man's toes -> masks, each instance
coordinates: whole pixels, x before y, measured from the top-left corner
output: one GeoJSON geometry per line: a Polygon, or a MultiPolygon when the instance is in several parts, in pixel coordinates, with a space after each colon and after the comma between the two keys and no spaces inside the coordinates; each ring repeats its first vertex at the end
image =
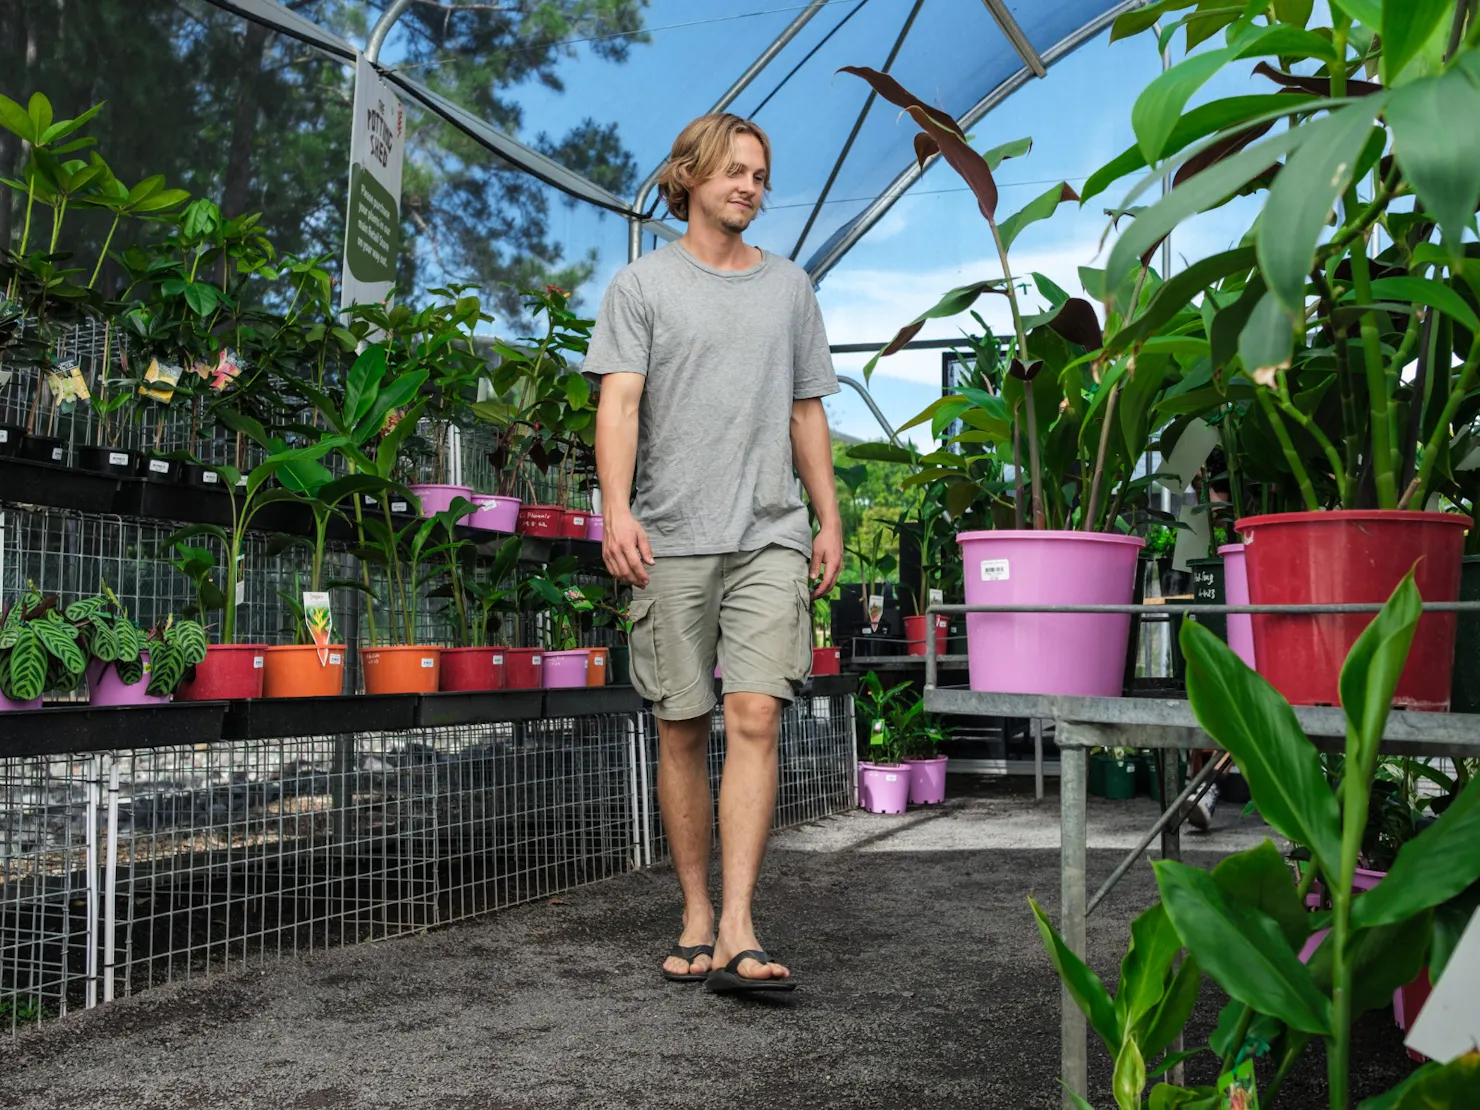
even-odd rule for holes
{"type": "Polygon", "coordinates": [[[671,974],[676,974],[680,975],[689,973],[690,967],[689,963],[680,957],[668,957],[663,966],[663,969],[671,974]]]}

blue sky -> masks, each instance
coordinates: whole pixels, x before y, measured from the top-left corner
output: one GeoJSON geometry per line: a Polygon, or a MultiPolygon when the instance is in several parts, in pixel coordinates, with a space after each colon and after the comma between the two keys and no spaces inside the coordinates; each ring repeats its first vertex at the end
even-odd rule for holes
{"type": "MultiPolygon", "coordinates": [[[[645,17],[653,43],[633,46],[629,63],[618,66],[593,57],[584,46],[558,68],[564,91],[531,85],[518,91],[526,141],[542,130],[557,135],[586,116],[619,122],[624,139],[637,154],[640,177],[655,166],[683,122],[704,111],[799,9],[799,0],[652,0],[645,17]]],[[[951,287],[1000,274],[987,229],[970,194],[950,168],[937,165],[823,281],[818,292],[833,343],[883,342],[951,287]]],[[[1035,139],[1030,156],[1008,161],[998,170],[1001,215],[1012,212],[1061,179],[1078,188],[1088,175],[1134,141],[1129,119],[1136,96],[1162,68],[1152,37],[1144,35],[1110,45],[1106,31],[1014,94],[972,130],[978,150],[1026,135],[1035,139]]],[[[758,117],[771,133],[776,152],[773,209],[760,217],[749,239],[787,254],[861,103],[860,82],[833,70],[844,64],[880,64],[911,0],[871,0],[758,117]]],[[[980,0],[929,0],[894,72],[915,92],[945,105],[986,91],[963,83],[970,69],[1003,57],[1006,47],[980,0]]],[[[1026,229],[1011,251],[1015,274],[1042,272],[1069,291],[1079,293],[1078,266],[1104,264],[1105,208],[1118,203],[1134,181],[1128,178],[1083,206],[1064,204],[1053,219],[1026,229]]],[[[904,168],[915,126],[879,101],[832,196],[831,219],[857,212],[876,185],[904,168]]],[[[595,249],[598,271],[584,298],[592,310],[610,277],[626,260],[626,222],[587,207],[552,204],[552,234],[573,255],[595,249]]],[[[872,380],[872,393],[894,424],[902,423],[939,395],[940,352],[903,353],[881,363],[872,380]]],[[[1246,200],[1195,220],[1172,242],[1176,266],[1234,244],[1256,212],[1246,200]]],[[[834,0],[733,106],[745,114],[857,0],[834,0]]],[[[1041,17],[1051,25],[1034,44],[1043,51],[1073,22],[1065,16],[1084,4],[1015,0],[1009,5],[1024,22],[1041,17]]],[[[854,436],[877,437],[879,428],[858,398],[847,390],[829,405],[833,426],[854,436]]],[[[1246,64],[1211,81],[1192,102],[1274,88],[1246,64]]],[[[987,297],[979,307],[994,328],[1010,328],[1005,301],[987,297]]],[[[921,337],[956,337],[969,318],[928,324],[921,337]]],[[[838,370],[856,373],[868,356],[838,356],[838,370]]]]}

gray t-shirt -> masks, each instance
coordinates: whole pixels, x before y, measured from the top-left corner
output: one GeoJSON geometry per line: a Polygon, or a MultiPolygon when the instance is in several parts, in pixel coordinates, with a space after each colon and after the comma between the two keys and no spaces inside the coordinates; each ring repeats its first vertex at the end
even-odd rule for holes
{"type": "Polygon", "coordinates": [[[811,555],[811,530],[793,465],[790,428],[792,400],[819,397],[839,391],[821,315],[809,276],[796,264],[764,251],[758,264],[744,271],[721,271],[703,264],[676,242],[645,256],[618,272],[605,294],[582,370],[596,374],[634,372],[647,375],[641,402],[633,501],[634,517],[646,530],[655,557],[752,551],[776,544],[811,555]]]}

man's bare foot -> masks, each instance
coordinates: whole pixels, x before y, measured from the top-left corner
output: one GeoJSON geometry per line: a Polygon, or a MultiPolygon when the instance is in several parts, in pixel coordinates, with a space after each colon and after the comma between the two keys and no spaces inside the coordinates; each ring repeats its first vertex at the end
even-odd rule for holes
{"type": "MultiPolygon", "coordinates": [[[[722,924],[716,943],[712,967],[723,968],[738,954],[747,951],[762,950],[752,927],[742,931],[728,932],[722,924]]],[[[740,961],[735,971],[740,978],[753,980],[788,979],[791,974],[788,968],[776,962],[762,963],[752,958],[747,958],[740,961]]]]}
{"type": "MultiPolygon", "coordinates": [[[[700,945],[714,945],[714,914],[712,908],[692,912],[684,911],[685,923],[678,940],[678,946],[685,948],[700,945]]],[[[677,975],[705,975],[714,967],[712,957],[702,951],[689,960],[677,955],[670,955],[663,964],[663,971],[677,975]]]]}

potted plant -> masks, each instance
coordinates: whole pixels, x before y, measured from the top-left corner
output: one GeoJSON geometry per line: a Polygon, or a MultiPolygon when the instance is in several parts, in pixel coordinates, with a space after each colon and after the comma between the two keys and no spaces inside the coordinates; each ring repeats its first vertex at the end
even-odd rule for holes
{"type": "Polygon", "coordinates": [[[575,579],[579,568],[575,557],[565,556],[552,561],[539,574],[531,576],[525,583],[526,597],[545,606],[540,618],[540,635],[543,642],[541,669],[541,683],[547,689],[588,686],[589,650],[580,646],[581,620],[596,608],[586,591],[593,588],[577,586],[575,579]]]}
{"type": "Polygon", "coordinates": [[[811,616],[813,631],[812,676],[838,675],[841,671],[841,650],[832,644],[831,613],[837,591],[836,586],[829,596],[814,599],[811,604],[811,616]]]}
{"type": "Polygon", "coordinates": [[[26,590],[0,614],[0,711],[41,708],[43,694],[49,691],[67,692],[73,689],[81,682],[86,666],[86,657],[78,639],[78,629],[64,618],[57,597],[44,595],[29,581],[26,590]]]}
{"type": "Polygon", "coordinates": [[[908,681],[885,690],[876,672],[870,671],[864,675],[855,699],[859,720],[868,734],[871,760],[859,762],[859,804],[871,813],[904,813],[908,803],[911,776],[903,761],[903,739],[894,728],[900,717],[900,709],[912,695],[914,689],[908,681]]]}
{"type": "Polygon", "coordinates": [[[489,458],[501,476],[494,506],[505,522],[511,510],[518,530],[530,535],[557,537],[574,528],[563,504],[541,504],[536,479],[558,462],[565,463],[571,455],[567,445],[574,439],[586,445],[594,441],[594,409],[587,380],[568,365],[570,356],[584,356],[594,321],[579,317],[569,309],[569,293],[550,284],[542,290],[525,290],[525,308],[536,319],[544,318],[544,335],[515,344],[496,340],[492,346],[500,361],[491,376],[492,397],[470,406],[479,419],[494,427],[497,442],[489,458]],[[514,507],[523,498],[523,507],[514,507]]]}
{"type": "Polygon", "coordinates": [[[448,553],[455,543],[442,538],[472,506],[466,499],[456,498],[447,509],[425,520],[420,518],[398,527],[387,520],[366,518],[361,525],[362,542],[357,552],[363,565],[380,567],[379,588],[371,587],[371,609],[376,598],[383,599],[385,621],[378,636],[372,618],[368,642],[359,649],[366,694],[437,693],[442,647],[420,643],[421,605],[424,588],[446,571],[448,553]]]}
{"type": "Polygon", "coordinates": [[[442,649],[439,678],[440,688],[443,692],[497,690],[506,688],[506,649],[496,640],[497,609],[516,593],[514,580],[522,550],[522,541],[516,536],[504,541],[491,560],[480,560],[473,545],[466,541],[450,541],[444,553],[447,565],[447,585],[440,591],[450,598],[456,646],[442,649]]]}
{"type": "MultiPolygon", "coordinates": [[[[1382,27],[1361,26],[1347,6],[1333,5],[1331,25],[1310,33],[1295,10],[1218,14],[1210,27],[1224,32],[1230,46],[1217,58],[1185,60],[1141,95],[1135,117],[1140,163],[1152,166],[1148,179],[1204,164],[1126,226],[1110,254],[1103,279],[1113,289],[1135,273],[1141,255],[1188,219],[1241,191],[1264,191],[1262,210],[1247,246],[1218,257],[1246,276],[1238,296],[1210,304],[1213,366],[1250,395],[1235,429],[1248,479],[1273,488],[1275,505],[1240,519],[1252,604],[1379,603],[1414,565],[1426,601],[1454,601],[1468,517],[1445,510],[1451,443],[1473,418],[1469,399],[1480,371],[1480,313],[1462,239],[1473,218],[1470,153],[1457,145],[1432,146],[1431,102],[1477,109],[1475,18],[1465,5],[1439,3],[1412,10],[1390,3],[1361,7],[1361,17],[1380,16],[1382,27]],[[1195,70],[1198,85],[1217,67],[1273,53],[1282,69],[1261,61],[1255,71],[1293,93],[1285,103],[1231,113],[1201,142],[1173,126],[1188,88],[1177,83],[1195,70]],[[1406,12],[1399,42],[1392,42],[1400,9],[1406,12]],[[1264,137],[1277,117],[1291,124],[1264,137]],[[1315,66],[1314,86],[1297,75],[1315,66]],[[1357,79],[1364,68],[1382,83],[1357,79]]],[[[1339,703],[1339,667],[1369,615],[1256,615],[1253,650],[1261,673],[1295,703],[1339,703]]],[[[1398,705],[1434,710],[1448,705],[1455,617],[1425,614],[1396,695],[1398,705]]],[[[1120,206],[1126,211],[1141,195],[1135,188],[1120,206]]]]}
{"type": "Polygon", "coordinates": [[[630,640],[633,622],[630,610],[630,599],[625,599],[619,604],[609,597],[598,604],[593,623],[597,628],[610,627],[617,638],[617,644],[609,649],[608,679],[611,684],[630,685],[630,640]]]}
{"type": "Polygon", "coordinates": [[[130,616],[113,591],[104,582],[100,594],[68,605],[65,615],[79,630],[79,639],[88,656],[87,675],[91,705],[114,707],[168,702],[183,681],[188,669],[203,662],[206,656],[206,634],[199,622],[170,615],[162,624],[144,631],[130,616]]]}
{"type": "Polygon", "coordinates": [[[909,802],[915,805],[932,805],[944,802],[948,758],[939,752],[939,747],[948,737],[944,726],[926,716],[922,697],[909,705],[901,718],[899,727],[905,731],[904,762],[910,773],[909,802]]]}

